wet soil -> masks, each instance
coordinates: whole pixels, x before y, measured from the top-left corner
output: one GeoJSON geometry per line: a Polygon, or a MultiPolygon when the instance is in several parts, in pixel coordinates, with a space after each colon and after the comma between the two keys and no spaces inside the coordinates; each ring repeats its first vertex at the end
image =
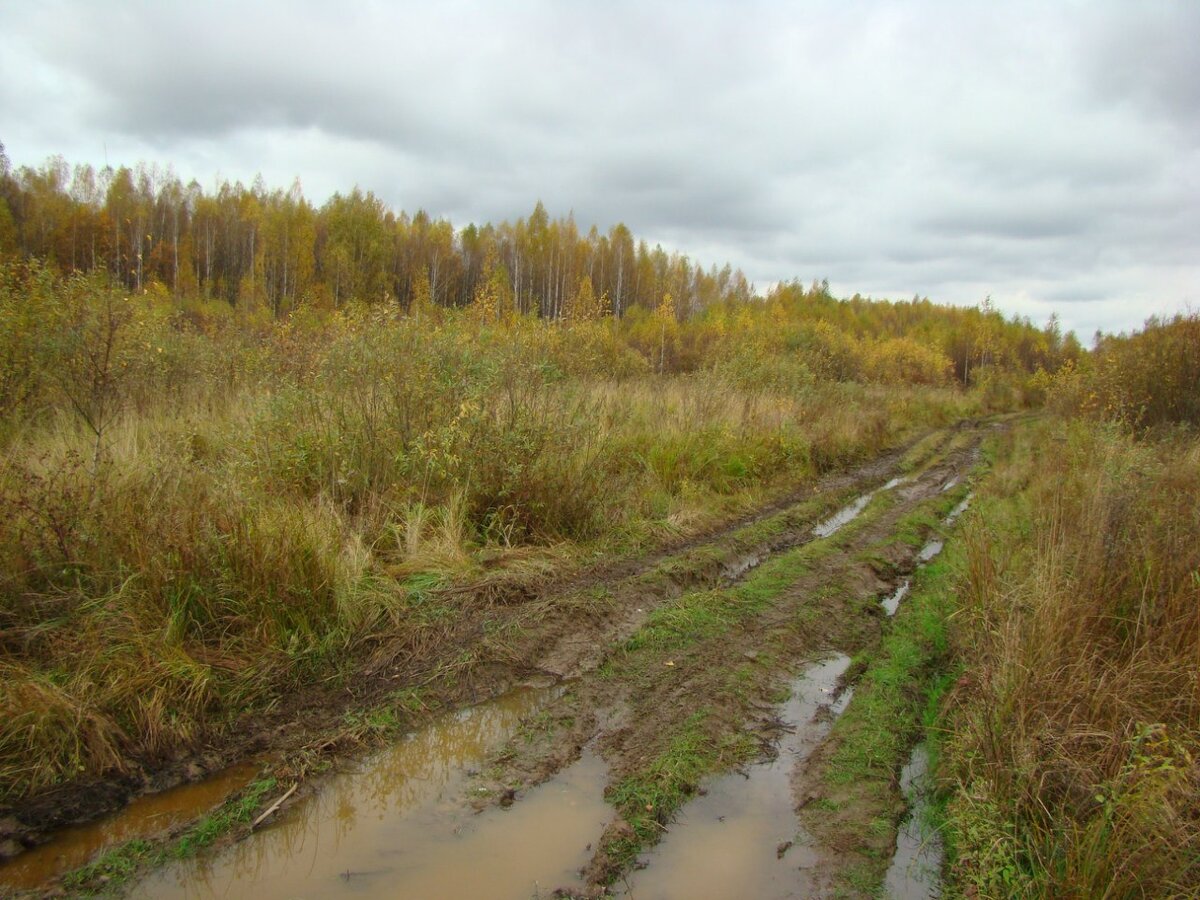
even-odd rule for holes
{"type": "Polygon", "coordinates": [[[644,868],[629,874],[617,894],[638,900],[668,900],[675,897],[723,897],[788,898],[806,894],[807,872],[815,860],[810,839],[797,831],[790,785],[791,771],[805,761],[850,698],[851,688],[839,686],[851,660],[840,654],[810,666],[793,682],[791,696],[779,712],[780,739],[772,757],[720,778],[705,787],[703,795],[686,805],[660,844],[647,857],[644,868]]]}
{"type": "MultiPolygon", "coordinates": [[[[836,767],[832,761],[847,747],[853,748],[856,739],[853,733],[834,732],[793,775],[793,790],[802,831],[806,826],[813,834],[813,877],[804,895],[814,897],[870,897],[878,894],[871,886],[878,877],[883,896],[912,900],[938,896],[941,865],[941,847],[936,835],[926,831],[924,820],[928,758],[923,744],[916,746],[902,769],[898,760],[891,784],[882,783],[888,777],[877,767],[876,777],[851,780],[827,777],[836,767]]],[[[916,568],[923,568],[943,552],[948,531],[969,507],[973,495],[957,476],[943,493],[958,488],[952,496],[958,501],[943,513],[938,527],[915,553],[916,568]]],[[[913,578],[905,575],[891,593],[881,599],[882,609],[891,618],[912,589],[913,578]]]]}
{"type": "MultiPolygon", "coordinates": [[[[175,760],[147,761],[122,779],[64,786],[0,812],[1,840],[33,846],[65,824],[86,821],[127,802],[130,796],[193,779],[268,749],[282,754],[276,774],[302,782],[321,758],[354,759],[364,748],[363,730],[347,725],[345,711],[380,704],[400,687],[421,685],[425,710],[450,709],[498,696],[533,677],[546,677],[563,688],[540,696],[536,727],[524,727],[500,749],[480,746],[478,764],[440,748],[450,770],[483,769],[476,776],[455,775],[415,806],[387,799],[385,814],[356,793],[354,802],[337,801],[339,778],[356,779],[354,772],[308,781],[277,818],[307,824],[267,828],[263,836],[298,828],[290,838],[270,838],[281,848],[309,841],[311,861],[358,888],[383,868],[369,851],[351,851],[345,869],[329,847],[350,846],[355,828],[311,825],[332,817],[300,812],[304,808],[334,809],[332,821],[387,819],[422,822],[431,835],[433,819],[411,811],[437,809],[437,821],[463,821],[455,810],[499,808],[506,817],[574,784],[578,792],[618,783],[654,757],[690,714],[704,710],[704,735],[719,743],[731,735],[750,735],[752,742],[732,745],[725,763],[734,765],[777,752],[780,686],[806,662],[833,651],[849,652],[877,638],[883,616],[879,601],[917,561],[917,547],[895,535],[898,524],[974,466],[982,426],[966,424],[922,444],[921,455],[892,452],[851,472],[834,475],[736,522],[638,559],[626,559],[539,584],[499,579],[453,589],[481,596],[440,639],[436,654],[400,641],[372,647],[362,675],[352,685],[311,689],[267,715],[253,716],[197,753],[175,760]],[[818,548],[787,573],[788,582],[767,602],[720,633],[643,658],[628,646],[657,612],[698,593],[727,591],[760,576],[781,558],[818,548]]],[[[154,894],[187,896],[190,888],[270,896],[246,871],[273,871],[271,860],[291,859],[290,850],[270,850],[257,838],[235,845],[245,863],[213,862],[214,856],[155,876],[154,894]]],[[[604,805],[608,824],[590,822],[586,850],[550,854],[558,868],[513,883],[513,890],[543,889],[551,880],[571,893],[596,893],[623,871],[629,860],[614,861],[604,836],[622,832],[623,820],[604,805]]],[[[7,880],[19,859],[0,865],[0,891],[7,880]]],[[[554,827],[534,845],[571,829],[554,827]]],[[[553,823],[556,817],[545,810],[531,819],[553,823]]],[[[395,879],[378,874],[379,881],[394,891],[395,879]]],[[[191,807],[200,816],[210,799],[191,807]]],[[[407,770],[396,784],[414,780],[407,770]]],[[[392,797],[395,784],[377,795],[392,797]]],[[[502,727],[490,739],[503,741],[502,727]]]]}
{"type": "MultiPolygon", "coordinates": [[[[637,820],[641,811],[621,808],[625,786],[660,770],[682,733],[711,750],[711,771],[735,768],[778,752],[780,681],[809,661],[831,652],[852,653],[877,641],[889,607],[901,600],[904,577],[934,551],[929,538],[954,495],[946,487],[965,476],[978,461],[977,434],[908,479],[894,479],[838,507],[836,512],[789,532],[782,551],[762,553],[758,573],[736,583],[687,591],[631,623],[618,608],[608,610],[609,626],[595,628],[608,639],[594,651],[595,667],[579,673],[564,695],[544,710],[542,729],[505,748],[481,778],[484,799],[502,794],[518,797],[571,762],[584,746],[597,746],[609,765],[608,797],[618,807],[583,874],[589,886],[578,895],[600,896],[633,867],[648,866],[629,880],[629,885],[678,883],[687,878],[682,868],[658,862],[656,853],[645,859],[630,858],[629,847],[645,848],[664,835],[674,841],[673,809],[655,810],[648,828],[637,820]],[[777,575],[787,580],[768,600],[743,617],[736,614],[713,634],[655,648],[652,640],[664,611],[685,613],[713,592],[728,591],[733,603],[755,603],[755,595],[777,575]],[[666,866],[671,875],[655,877],[656,866],[666,866]]],[[[807,896],[802,876],[792,871],[788,885],[764,885],[765,896],[807,896]]],[[[698,779],[682,785],[685,794],[705,789],[698,779]]],[[[795,801],[789,791],[785,806],[790,817],[795,801]]],[[[813,740],[813,725],[801,738],[813,740]]],[[[682,814],[691,822],[690,804],[682,814]]]]}

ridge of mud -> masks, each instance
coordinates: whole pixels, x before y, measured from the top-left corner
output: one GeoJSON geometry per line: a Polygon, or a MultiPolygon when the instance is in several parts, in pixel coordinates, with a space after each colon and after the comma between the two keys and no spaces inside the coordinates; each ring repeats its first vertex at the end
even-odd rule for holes
{"type": "MultiPolygon", "coordinates": [[[[667,738],[703,711],[702,736],[715,753],[713,771],[727,769],[770,752],[781,677],[824,651],[852,652],[878,639],[885,614],[878,600],[918,564],[918,548],[937,523],[927,517],[912,535],[910,518],[928,507],[947,504],[944,487],[976,465],[983,430],[976,428],[964,443],[879,498],[876,511],[821,542],[785,539],[763,567],[790,556],[802,561],[785,586],[760,609],[741,616],[734,605],[727,626],[683,646],[645,655],[644,664],[628,661],[640,651],[629,649],[647,620],[628,630],[617,603],[608,609],[609,625],[604,643],[579,657],[587,663],[562,697],[549,707],[539,730],[508,746],[481,777],[484,798],[516,798],[576,759],[584,746],[593,741],[610,766],[609,790],[635,777],[665,753],[667,738]],[[613,708],[622,711],[601,725],[594,711],[613,708]]],[[[652,811],[648,838],[620,814],[609,825],[584,876],[596,896],[632,861],[627,850],[653,841],[669,824],[673,810],[652,811]]],[[[707,590],[738,591],[738,580],[707,590]]],[[[776,576],[769,571],[755,576],[767,580],[776,576]]]]}

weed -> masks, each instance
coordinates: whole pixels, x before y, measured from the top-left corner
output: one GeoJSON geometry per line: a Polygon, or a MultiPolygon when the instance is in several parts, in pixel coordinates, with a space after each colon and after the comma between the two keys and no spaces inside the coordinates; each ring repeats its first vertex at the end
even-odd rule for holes
{"type": "Polygon", "coordinates": [[[951,637],[962,675],[945,694],[945,714],[934,733],[942,736],[940,765],[948,791],[944,814],[956,886],[986,896],[1178,896],[1194,894],[1200,882],[1200,785],[1194,760],[1200,756],[1200,709],[1194,683],[1200,590],[1194,574],[1200,566],[1194,527],[1200,513],[1200,458],[1194,441],[1139,442],[1120,430],[1077,422],[1048,421],[1019,431],[999,452],[995,478],[984,486],[977,515],[967,525],[958,576],[961,607],[951,637]]]}

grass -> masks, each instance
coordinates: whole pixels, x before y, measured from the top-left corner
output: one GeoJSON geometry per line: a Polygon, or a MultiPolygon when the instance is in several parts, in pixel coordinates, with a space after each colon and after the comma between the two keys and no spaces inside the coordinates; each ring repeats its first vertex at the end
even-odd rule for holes
{"type": "Polygon", "coordinates": [[[951,637],[963,673],[949,692],[941,721],[940,768],[946,793],[945,828],[952,857],[950,890],[979,896],[1194,896],[1200,886],[1200,699],[1195,680],[1200,642],[1200,549],[1196,536],[1200,513],[1200,449],[1191,435],[1138,441],[1122,428],[1053,419],[1016,432],[999,454],[994,477],[978,498],[979,512],[966,528],[959,583],[960,604],[951,637]]]}
{"type": "MultiPolygon", "coordinates": [[[[822,795],[807,808],[806,825],[841,854],[840,890],[844,896],[875,896],[887,866],[899,799],[895,778],[913,743],[925,737],[939,788],[926,826],[942,833],[947,851],[943,896],[1004,898],[1053,896],[1194,897],[1200,886],[1200,693],[1196,689],[1200,610],[1200,445],[1186,429],[1147,431],[1144,418],[1129,420],[1127,407],[1115,402],[1108,423],[1090,407],[1082,418],[1025,420],[983,448],[991,472],[982,480],[960,534],[933,564],[921,571],[879,649],[856,661],[863,674],[853,701],[835,726],[818,769],[822,795]]],[[[897,531],[912,546],[918,545],[929,513],[917,510],[897,531]]],[[[1087,376],[1069,375],[1067,400],[1075,402],[1087,376]]],[[[1095,377],[1114,392],[1120,377],[1106,368],[1095,377]]],[[[1163,397],[1154,413],[1175,408],[1163,397]]],[[[947,494],[941,513],[957,499],[947,494]]]]}
{"type": "Polygon", "coordinates": [[[919,428],[959,417],[972,401],[946,389],[822,383],[788,393],[723,383],[717,373],[654,376],[618,367],[582,372],[571,365],[572,333],[528,322],[499,335],[453,318],[436,327],[383,319],[350,320],[326,332],[273,331],[256,344],[237,332],[189,333],[161,311],[128,321],[115,337],[128,368],[110,378],[104,396],[80,395],[91,381],[72,382],[77,399],[107,411],[99,436],[68,409],[51,405],[6,433],[0,469],[0,711],[0,800],[9,802],[80,775],[105,776],[167,757],[228,726],[238,713],[274,704],[306,684],[336,684],[354,676],[366,649],[386,641],[432,663],[455,624],[504,600],[507,583],[540,583],[549,573],[613,554],[636,553],[748,509],[782,487],[871,456],[919,428]],[[473,587],[446,600],[447,588],[473,587]]]}
{"type": "Polygon", "coordinates": [[[63,887],[75,893],[87,895],[115,889],[128,882],[143,869],[161,864],[170,859],[187,859],[235,829],[250,823],[265,799],[278,786],[274,777],[257,780],[174,839],[159,841],[133,840],[107,852],[89,864],[67,874],[63,880],[63,887]]]}
{"type": "MultiPolygon", "coordinates": [[[[891,501],[884,495],[873,500],[860,516],[829,537],[812,541],[769,558],[747,574],[743,580],[733,586],[686,592],[676,599],[654,609],[645,622],[625,643],[620,652],[606,663],[611,677],[613,668],[628,670],[660,665],[662,653],[680,651],[720,635],[740,622],[758,615],[790,588],[821,559],[839,551],[854,535],[887,509],[891,501]]],[[[752,526],[756,535],[762,526],[752,526]]]]}
{"type": "Polygon", "coordinates": [[[695,792],[703,776],[751,757],[757,746],[748,735],[731,734],[719,740],[712,738],[711,729],[704,727],[710,712],[702,709],[692,714],[673,734],[665,749],[637,773],[611,786],[605,795],[629,826],[629,831],[608,841],[605,848],[614,866],[614,872],[626,870],[641,849],[657,842],[673,815],[695,792]]]}
{"type": "MultiPolygon", "coordinates": [[[[849,618],[862,599],[852,586],[832,574],[789,609],[792,626],[765,633],[751,666],[740,657],[722,666],[721,656],[711,649],[768,609],[778,606],[802,578],[862,539],[862,533],[891,511],[896,501],[891,493],[882,493],[873,498],[860,515],[831,536],[773,555],[734,586],[688,592],[654,610],[644,624],[605,662],[601,675],[611,682],[628,682],[642,698],[660,689],[664,668],[681,667],[690,679],[710,685],[723,706],[719,718],[711,706],[676,720],[663,716],[656,751],[607,791],[609,798],[630,827],[607,837],[604,847],[611,876],[625,869],[642,849],[656,843],[677,809],[696,791],[702,778],[752,758],[762,747],[752,734],[729,728],[758,703],[786,701],[773,677],[779,659],[792,659],[806,640],[798,636],[804,629],[803,623],[818,610],[827,617],[834,610],[849,618]]],[[[945,653],[944,624],[939,616],[922,617],[916,629],[892,640],[885,651],[893,657],[893,669],[872,668],[868,677],[896,687],[914,676],[915,663],[904,650],[926,636],[926,631],[941,623],[940,653],[945,653]]],[[[919,504],[914,511],[898,518],[897,531],[906,536],[929,530],[929,523],[952,508],[966,491],[966,486],[919,504]]],[[[894,717],[872,724],[874,736],[882,742],[886,726],[895,724],[894,717]]],[[[879,748],[863,747],[868,757],[879,748]]],[[[888,543],[896,539],[889,527],[888,543]]],[[[879,715],[874,708],[865,715],[879,715]]]]}
{"type": "MultiPolygon", "coordinates": [[[[850,669],[861,672],[850,704],[834,725],[813,773],[818,799],[803,811],[805,825],[820,841],[839,850],[834,878],[843,896],[874,896],[882,883],[889,862],[897,824],[896,812],[902,802],[898,789],[898,774],[922,732],[923,715],[944,688],[944,670],[950,665],[949,622],[956,603],[954,595],[957,542],[951,540],[941,555],[913,575],[910,590],[878,645],[861,653],[850,669]]],[[[962,485],[913,510],[898,521],[892,537],[917,548],[941,518],[961,500],[968,487],[962,485]]]]}

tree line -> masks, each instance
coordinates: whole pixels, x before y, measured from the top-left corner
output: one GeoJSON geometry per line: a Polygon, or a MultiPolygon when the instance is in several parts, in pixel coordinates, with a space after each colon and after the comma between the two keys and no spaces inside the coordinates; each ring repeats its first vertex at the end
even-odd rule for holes
{"type": "Polygon", "coordinates": [[[250,186],[221,180],[208,192],[195,179],[185,184],[170,168],[147,165],[96,168],[52,157],[39,167],[12,167],[0,143],[0,257],[38,258],[64,273],[104,273],[133,293],[156,289],[178,296],[216,299],[281,316],[303,304],[336,309],[351,301],[462,307],[485,297],[495,315],[528,314],[555,319],[584,314],[623,316],[632,308],[656,309],[669,292],[681,319],[719,300],[748,299],[753,291],[744,274],[729,267],[704,269],[685,256],[636,239],[625,224],[582,232],[572,216],[551,218],[540,200],[527,218],[460,228],[420,210],[412,214],[392,211],[376,194],[356,188],[316,206],[305,197],[298,179],[287,190],[267,188],[260,175],[250,186]]]}

